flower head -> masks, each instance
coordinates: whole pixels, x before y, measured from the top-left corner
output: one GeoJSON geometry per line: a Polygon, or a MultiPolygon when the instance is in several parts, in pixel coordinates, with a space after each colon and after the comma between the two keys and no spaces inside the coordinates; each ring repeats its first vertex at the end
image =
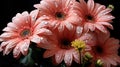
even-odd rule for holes
{"type": "Polygon", "coordinates": [[[93,62],[99,59],[103,62],[103,66],[106,67],[111,67],[111,65],[117,65],[117,63],[120,63],[120,57],[118,55],[118,50],[120,46],[119,45],[119,40],[115,39],[116,38],[112,38],[108,37],[111,35],[109,33],[105,34],[99,32],[97,35],[98,39],[97,43],[95,44],[97,45],[90,47],[92,48],[90,52],[93,56],[93,60],[95,60],[93,62]]]}
{"type": "Polygon", "coordinates": [[[40,10],[39,13],[40,18],[43,20],[48,20],[51,25],[52,25],[53,29],[58,29],[60,32],[63,31],[66,27],[68,30],[72,30],[72,28],[75,28],[73,27],[80,24],[80,19],[78,19],[78,15],[74,12],[76,10],[73,9],[73,5],[75,1],[76,0],[43,0],[39,3],[41,4],[35,4],[34,6],[38,9],[40,10]]]}
{"type": "Polygon", "coordinates": [[[109,29],[113,29],[113,27],[110,23],[112,20],[113,19],[115,18],[109,13],[113,10],[111,8],[107,8],[103,5],[96,3],[94,3],[94,0],[88,0],[87,4],[84,0],[80,0],[80,3],[76,2],[75,6],[76,4],[75,8],[77,11],[78,9],[77,14],[81,17],[82,21],[81,23],[83,24],[80,24],[84,26],[84,31],[90,31],[88,30],[93,31],[97,30],[96,29],[101,31],[102,32],[106,33],[107,31],[106,27],[111,28],[109,29]]]}
{"type": "Polygon", "coordinates": [[[82,48],[86,47],[85,44],[91,44],[89,43],[95,44],[92,42],[91,41],[92,34],[91,33],[85,34],[84,34],[80,36],[80,33],[79,36],[76,34],[76,30],[74,29],[70,31],[66,29],[64,29],[64,31],[60,33],[57,29],[57,32],[55,29],[53,32],[54,35],[51,37],[46,37],[47,41],[46,43],[45,41],[43,47],[44,45],[44,49],[47,49],[44,54],[44,58],[46,58],[50,57],[54,58],[55,64],[60,64],[63,60],[67,66],[71,66],[73,59],[76,63],[80,63],[80,59],[78,58],[80,58],[79,51],[75,49],[72,45],[74,44],[74,45],[79,47],[76,48],[80,48],[82,47],[82,48]],[[48,45],[47,48],[45,44],[48,43],[49,43],[49,47],[48,45]],[[52,45],[56,45],[56,47],[51,47],[52,45]],[[82,45],[82,46],[78,46],[80,45],[82,45]],[[89,38],[86,38],[87,37],[89,38]]]}
{"type": "Polygon", "coordinates": [[[0,51],[3,51],[4,56],[5,54],[9,54],[13,49],[13,54],[15,58],[18,58],[21,54],[22,53],[23,55],[27,55],[29,46],[30,45],[30,41],[35,43],[39,43],[41,41],[42,37],[40,35],[46,34],[50,35],[51,33],[47,28],[46,30],[45,25],[43,25],[42,21],[39,21],[39,22],[36,19],[36,15],[37,17],[38,12],[38,11],[36,10],[32,11],[29,15],[27,11],[24,12],[20,14],[19,12],[14,18],[13,16],[12,22],[8,23],[7,27],[6,27],[2,30],[5,31],[4,33],[0,35],[0,39],[2,42],[0,46],[0,51]],[[38,23],[40,22],[42,23],[38,23]]]}

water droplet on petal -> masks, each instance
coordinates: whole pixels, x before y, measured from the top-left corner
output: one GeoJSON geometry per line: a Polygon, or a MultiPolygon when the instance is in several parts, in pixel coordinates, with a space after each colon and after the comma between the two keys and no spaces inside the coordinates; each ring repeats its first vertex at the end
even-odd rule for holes
{"type": "Polygon", "coordinates": [[[24,49],[24,51],[27,51],[27,49],[24,49]]]}
{"type": "Polygon", "coordinates": [[[54,2],[56,9],[58,6],[58,5],[56,1],[54,2]]]}
{"type": "Polygon", "coordinates": [[[16,47],[17,51],[19,48],[20,47],[16,47]]]}
{"type": "Polygon", "coordinates": [[[43,40],[43,37],[40,37],[40,40],[43,40]]]}

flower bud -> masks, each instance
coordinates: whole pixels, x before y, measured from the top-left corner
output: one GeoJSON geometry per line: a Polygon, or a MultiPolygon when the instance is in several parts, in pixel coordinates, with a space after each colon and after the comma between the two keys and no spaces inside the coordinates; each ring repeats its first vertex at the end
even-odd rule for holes
{"type": "Polygon", "coordinates": [[[103,63],[99,58],[96,62],[96,67],[103,67],[103,63]]]}

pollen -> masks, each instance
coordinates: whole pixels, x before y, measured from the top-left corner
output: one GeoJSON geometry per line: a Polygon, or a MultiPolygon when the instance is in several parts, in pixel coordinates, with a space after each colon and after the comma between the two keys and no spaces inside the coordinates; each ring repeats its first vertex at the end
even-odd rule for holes
{"type": "Polygon", "coordinates": [[[71,42],[72,45],[70,46],[72,46],[76,49],[81,51],[82,50],[85,48],[85,42],[81,40],[75,40],[71,42]]]}

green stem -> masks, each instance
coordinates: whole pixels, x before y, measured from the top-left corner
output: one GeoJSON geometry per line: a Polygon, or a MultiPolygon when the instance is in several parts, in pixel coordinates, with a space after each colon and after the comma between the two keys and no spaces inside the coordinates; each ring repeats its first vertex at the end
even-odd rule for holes
{"type": "Polygon", "coordinates": [[[81,67],[82,63],[82,57],[81,59],[82,54],[81,56],[81,51],[79,49],[80,57],[80,67],[81,67]]]}

